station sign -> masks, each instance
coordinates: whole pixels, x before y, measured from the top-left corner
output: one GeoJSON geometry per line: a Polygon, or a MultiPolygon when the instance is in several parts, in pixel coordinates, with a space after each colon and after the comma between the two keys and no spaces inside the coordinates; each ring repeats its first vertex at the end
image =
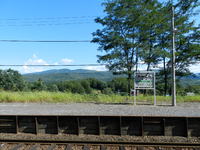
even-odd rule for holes
{"type": "Polygon", "coordinates": [[[154,105],[156,105],[156,93],[155,78],[155,72],[151,71],[144,71],[140,72],[142,71],[138,72],[140,71],[134,73],[134,88],[132,92],[133,92],[134,96],[134,105],[136,105],[137,90],[147,89],[155,91],[154,92],[154,105]]]}
{"type": "Polygon", "coordinates": [[[155,87],[155,72],[145,71],[147,72],[136,72],[134,76],[135,77],[135,81],[134,86],[135,84],[135,89],[154,89],[155,87]]]}

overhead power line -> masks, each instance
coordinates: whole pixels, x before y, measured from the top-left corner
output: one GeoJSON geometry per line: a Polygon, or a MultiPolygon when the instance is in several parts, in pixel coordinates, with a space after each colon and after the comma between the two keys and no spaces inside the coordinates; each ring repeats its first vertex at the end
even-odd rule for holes
{"type": "Polygon", "coordinates": [[[70,64],[66,65],[47,65],[49,64],[45,65],[29,65],[23,64],[25,65],[18,64],[14,65],[16,64],[3,64],[5,65],[0,65],[0,67],[25,67],[23,66],[32,67],[67,67],[65,66],[69,67],[84,66],[104,66],[107,64],[80,64],[68,65],[70,64]]]}
{"type": "Polygon", "coordinates": [[[0,21],[14,21],[21,20],[19,21],[28,20],[53,20],[68,19],[80,19],[91,18],[104,17],[102,16],[74,16],[70,17],[64,16],[66,17],[42,17],[38,18],[34,17],[28,18],[0,18],[0,21]]]}
{"type": "MultiPolygon", "coordinates": [[[[1,65],[0,63],[0,67],[26,67],[24,66],[31,67],[77,67],[81,66],[79,67],[84,66],[105,66],[108,64],[72,64],[70,65],[71,64],[66,65],[68,64],[64,65],[65,64],[61,65],[53,65],[49,64],[43,65],[35,65],[23,64],[25,65],[19,64],[3,64],[1,65]]],[[[162,69],[164,67],[157,66],[153,66],[153,68],[158,68],[162,69]]],[[[196,62],[196,64],[200,64],[200,62],[196,62]]],[[[141,64],[145,64],[143,63],[138,63],[141,64]]]]}
{"type": "Polygon", "coordinates": [[[101,16],[82,16],[78,17],[52,17],[34,18],[0,18],[0,27],[13,27],[36,26],[57,26],[70,25],[74,24],[72,25],[78,24],[76,25],[83,24],[88,24],[95,23],[95,18],[99,17],[103,17],[101,16]]]}
{"type": "Polygon", "coordinates": [[[58,26],[73,25],[88,24],[96,23],[93,21],[86,21],[88,22],[84,21],[82,22],[78,21],[80,22],[62,22],[64,23],[56,22],[46,22],[48,23],[43,22],[31,23],[27,22],[29,23],[17,24],[13,23],[9,24],[11,23],[7,24],[1,24],[0,22],[0,27],[22,27],[37,26],[58,26]]]}
{"type": "Polygon", "coordinates": [[[78,43],[91,42],[90,40],[0,40],[0,42],[40,42],[43,43],[41,42],[46,43],[78,43]]]}

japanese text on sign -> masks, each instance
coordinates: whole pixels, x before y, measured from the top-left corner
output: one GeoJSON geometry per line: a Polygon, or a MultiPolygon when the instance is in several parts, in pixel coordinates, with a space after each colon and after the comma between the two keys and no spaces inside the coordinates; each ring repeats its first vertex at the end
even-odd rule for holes
{"type": "Polygon", "coordinates": [[[145,73],[141,72],[136,72],[135,75],[135,89],[154,89],[154,76],[155,76],[153,72],[143,72],[145,73]]]}

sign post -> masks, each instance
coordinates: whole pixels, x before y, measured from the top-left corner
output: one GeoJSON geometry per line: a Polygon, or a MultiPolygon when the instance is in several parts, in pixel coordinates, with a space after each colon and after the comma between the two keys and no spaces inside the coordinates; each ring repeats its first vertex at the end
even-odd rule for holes
{"type": "Polygon", "coordinates": [[[134,105],[136,105],[136,98],[137,90],[143,89],[147,89],[154,90],[154,105],[156,105],[156,94],[155,79],[155,72],[151,71],[142,71],[138,72],[135,72],[134,75],[134,105]]]}

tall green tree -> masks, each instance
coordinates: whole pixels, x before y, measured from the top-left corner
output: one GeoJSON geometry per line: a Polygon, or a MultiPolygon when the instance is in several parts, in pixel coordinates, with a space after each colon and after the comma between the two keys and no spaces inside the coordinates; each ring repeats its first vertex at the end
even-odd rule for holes
{"type": "MultiPolygon", "coordinates": [[[[189,65],[193,64],[199,60],[200,52],[200,40],[199,27],[192,19],[193,15],[195,15],[195,10],[199,5],[198,1],[196,0],[192,0],[186,1],[178,0],[176,4],[174,4],[175,8],[175,26],[177,30],[175,38],[176,39],[175,43],[176,45],[176,73],[177,77],[180,77],[191,74],[189,70],[189,65]]],[[[163,4],[163,11],[161,11],[163,15],[164,20],[160,29],[162,29],[161,30],[158,41],[162,54],[162,58],[160,62],[163,63],[163,68],[160,72],[160,74],[163,78],[165,90],[164,93],[165,96],[167,93],[167,91],[170,91],[169,86],[170,82],[171,62],[171,38],[172,40],[171,30],[172,30],[170,26],[171,22],[171,9],[172,5],[171,1],[168,2],[163,4]]]]}
{"type": "MultiPolygon", "coordinates": [[[[169,75],[171,68],[171,9],[172,3],[169,1],[165,3],[161,3],[157,0],[125,0],[109,0],[104,3],[106,16],[102,18],[97,18],[96,22],[102,24],[103,29],[96,31],[93,35],[94,37],[92,41],[99,44],[99,50],[104,52],[104,54],[98,56],[98,61],[101,63],[106,63],[109,70],[113,71],[113,73],[122,73],[127,74],[129,93],[131,86],[131,80],[134,69],[138,71],[138,62],[143,61],[147,66],[147,70],[151,70],[153,65],[163,64],[164,68],[160,71],[160,75],[163,75],[165,84],[165,95],[166,95],[169,82],[169,75]]],[[[178,76],[188,75],[189,71],[189,65],[199,59],[199,27],[195,27],[195,25],[191,18],[194,14],[193,10],[200,5],[197,0],[192,0],[186,1],[178,0],[175,6],[176,11],[175,13],[176,27],[178,32],[176,34],[176,44],[177,48],[176,57],[176,71],[178,76]]]]}
{"type": "Polygon", "coordinates": [[[102,24],[104,28],[96,31],[93,35],[94,37],[92,41],[99,44],[99,50],[106,53],[103,55],[99,55],[98,58],[100,63],[106,63],[107,65],[106,67],[114,73],[121,74],[127,74],[129,94],[131,87],[131,81],[134,68],[138,60],[137,53],[141,46],[141,43],[145,37],[145,34],[143,34],[143,27],[146,17],[146,15],[150,15],[149,11],[150,12],[154,10],[159,4],[157,0],[151,0],[152,3],[149,3],[149,1],[143,0],[125,0],[127,1],[121,0],[110,0],[102,4],[105,6],[105,10],[106,16],[103,18],[96,18],[96,22],[102,24]]]}

